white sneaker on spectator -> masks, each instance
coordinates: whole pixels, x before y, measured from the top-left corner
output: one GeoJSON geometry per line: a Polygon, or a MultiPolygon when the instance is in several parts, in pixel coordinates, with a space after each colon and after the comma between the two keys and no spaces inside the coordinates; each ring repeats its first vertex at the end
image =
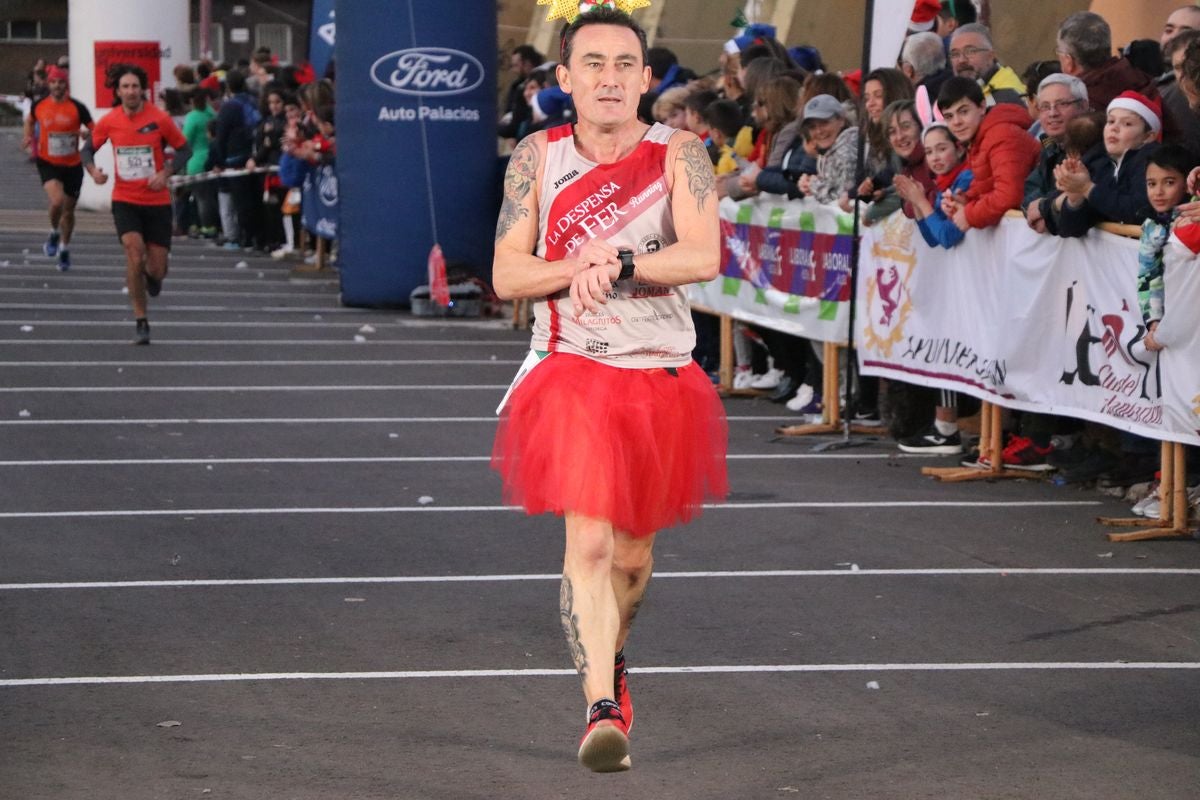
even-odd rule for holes
{"type": "Polygon", "coordinates": [[[1159,481],[1153,481],[1148,488],[1148,493],[1140,500],[1131,507],[1131,511],[1134,515],[1143,517],[1148,516],[1147,509],[1153,506],[1154,514],[1152,518],[1157,518],[1159,509],[1159,481]]]}
{"type": "Polygon", "coordinates": [[[761,375],[754,376],[750,384],[750,388],[765,390],[776,388],[783,376],[782,370],[772,368],[761,375]]]}
{"type": "Polygon", "coordinates": [[[271,257],[277,260],[281,260],[294,252],[294,248],[286,244],[271,252],[271,257]]]}
{"type": "Polygon", "coordinates": [[[790,411],[799,412],[812,402],[814,395],[814,391],[812,387],[806,384],[801,384],[795,396],[787,401],[786,406],[790,411]]]}
{"type": "Polygon", "coordinates": [[[742,390],[751,388],[752,382],[756,376],[748,369],[744,369],[735,372],[733,383],[734,390],[742,390]]]}

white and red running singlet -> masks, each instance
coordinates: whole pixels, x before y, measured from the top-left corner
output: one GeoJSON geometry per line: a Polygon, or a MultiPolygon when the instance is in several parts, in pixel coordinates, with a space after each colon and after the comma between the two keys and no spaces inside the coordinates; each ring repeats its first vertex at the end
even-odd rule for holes
{"type": "MultiPolygon", "coordinates": [[[[549,129],[543,191],[540,200],[539,240],[536,254],[550,262],[568,258],[590,238],[600,237],[619,248],[628,248],[636,254],[652,253],[677,241],[670,208],[665,162],[669,138],[676,130],[656,123],[630,155],[613,164],[597,164],[582,157],[575,147],[572,125],[549,129]]],[[[690,362],[696,338],[684,287],[651,285],[632,280],[615,283],[605,306],[576,318],[567,290],[537,301],[531,346],[535,350],[570,353],[626,368],[684,367],[690,362]]]]}

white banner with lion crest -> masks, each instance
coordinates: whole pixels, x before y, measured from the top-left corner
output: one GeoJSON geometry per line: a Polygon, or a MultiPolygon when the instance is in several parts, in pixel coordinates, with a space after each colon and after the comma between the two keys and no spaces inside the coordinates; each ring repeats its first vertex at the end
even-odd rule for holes
{"type": "Polygon", "coordinates": [[[970,231],[961,245],[951,250],[928,248],[912,221],[897,213],[864,233],[855,322],[855,340],[862,372],[922,385],[959,391],[1011,408],[1087,419],[1153,438],[1200,445],[1200,335],[1194,312],[1200,305],[1200,261],[1181,257],[1165,275],[1166,313],[1161,329],[1167,348],[1158,357],[1144,348],[1145,329],[1137,302],[1137,241],[1094,230],[1085,239],[1066,239],[1033,233],[1021,219],[1007,218],[994,229],[970,231]]]}

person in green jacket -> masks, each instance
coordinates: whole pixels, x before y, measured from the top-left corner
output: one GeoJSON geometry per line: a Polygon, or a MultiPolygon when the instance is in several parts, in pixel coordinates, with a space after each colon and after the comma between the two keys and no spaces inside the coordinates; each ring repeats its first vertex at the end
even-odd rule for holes
{"type": "MultiPolygon", "coordinates": [[[[210,93],[208,89],[198,86],[191,92],[190,99],[192,107],[184,119],[182,131],[192,149],[192,155],[186,166],[186,175],[196,175],[206,171],[209,154],[209,139],[208,128],[210,120],[215,119],[215,113],[209,104],[210,93]]],[[[180,201],[187,204],[189,192],[196,202],[198,224],[189,227],[189,235],[211,238],[216,236],[217,211],[215,181],[207,181],[184,187],[180,201]]]]}

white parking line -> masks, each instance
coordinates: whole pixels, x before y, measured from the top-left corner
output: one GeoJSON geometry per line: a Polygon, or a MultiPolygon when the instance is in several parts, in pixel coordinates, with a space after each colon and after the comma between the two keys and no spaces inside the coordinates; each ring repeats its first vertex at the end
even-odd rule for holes
{"type": "MultiPolygon", "coordinates": [[[[812,664],[724,665],[669,666],[630,668],[630,674],[650,675],[834,673],[1019,671],[1200,671],[1200,662],[1145,662],[1101,661],[1097,662],[968,662],[946,663],[812,664]]],[[[55,677],[0,680],[0,688],[45,686],[274,681],[338,680],[382,680],[563,677],[578,678],[574,669],[474,669],[470,670],[429,670],[407,671],[251,673],[55,677]]]]}
{"type": "MultiPolygon", "coordinates": [[[[67,511],[0,512],[0,519],[95,518],[132,517],[186,517],[339,514],[466,513],[489,512],[516,512],[524,510],[516,506],[494,505],[466,506],[425,506],[213,508],[187,509],[114,509],[67,511]]],[[[815,509],[949,508],[1048,508],[1089,507],[1101,505],[1102,501],[817,501],[790,502],[778,502],[702,504],[702,508],[709,510],[815,509]]]]}
{"type": "MultiPolygon", "coordinates": [[[[1200,576],[1200,569],[1176,568],[928,568],[906,569],[842,569],[660,572],[654,575],[655,580],[674,579],[696,579],[823,578],[976,576],[995,577],[1058,576],[1108,577],[1113,576],[1200,576]]],[[[265,587],[307,585],[348,585],[539,582],[561,580],[561,573],[547,574],[446,575],[442,576],[379,576],[288,578],[163,580],[19,583],[0,584],[0,591],[45,590],[232,587],[237,586],[265,587]]]]}

